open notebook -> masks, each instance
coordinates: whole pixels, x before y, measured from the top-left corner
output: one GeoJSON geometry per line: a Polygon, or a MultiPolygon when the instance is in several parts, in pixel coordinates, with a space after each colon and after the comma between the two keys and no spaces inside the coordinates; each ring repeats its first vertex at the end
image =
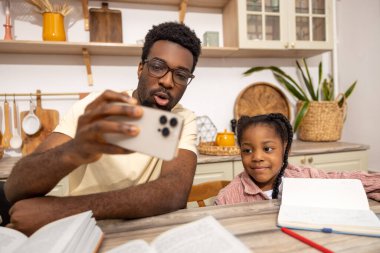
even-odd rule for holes
{"type": "Polygon", "coordinates": [[[374,212],[370,210],[366,194],[360,180],[354,179],[327,179],[293,178],[283,178],[283,189],[280,209],[277,224],[281,227],[286,227],[296,229],[313,230],[327,232],[361,235],[380,237],[380,223],[379,219],[374,212]]]}

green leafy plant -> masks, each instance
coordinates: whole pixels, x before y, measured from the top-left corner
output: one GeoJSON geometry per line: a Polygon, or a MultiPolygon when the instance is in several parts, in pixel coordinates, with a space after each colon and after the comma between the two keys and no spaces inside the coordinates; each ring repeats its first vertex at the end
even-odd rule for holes
{"type": "MultiPolygon", "coordinates": [[[[300,124],[310,105],[310,101],[332,101],[336,99],[334,95],[334,84],[333,79],[330,75],[322,80],[322,62],[319,63],[318,72],[318,84],[315,90],[308,66],[306,60],[302,60],[304,66],[302,67],[299,61],[296,61],[297,68],[300,72],[302,77],[302,82],[297,83],[294,79],[279,68],[274,66],[263,66],[253,67],[242,73],[247,76],[260,71],[267,70],[271,70],[275,78],[286,90],[299,101],[304,101],[295,118],[294,128],[294,132],[297,131],[300,124]]],[[[355,81],[343,94],[338,103],[339,107],[342,107],[345,101],[352,93],[356,85],[357,81],[355,81]]]]}

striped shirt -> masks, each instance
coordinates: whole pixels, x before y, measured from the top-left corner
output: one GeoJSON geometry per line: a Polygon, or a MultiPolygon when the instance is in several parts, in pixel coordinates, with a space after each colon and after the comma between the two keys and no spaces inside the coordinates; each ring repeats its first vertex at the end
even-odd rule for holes
{"type": "MultiPolygon", "coordinates": [[[[284,173],[284,177],[295,178],[314,178],[337,179],[358,179],[362,182],[368,198],[380,201],[380,173],[369,174],[365,172],[329,172],[308,167],[301,167],[289,164],[284,173]]],[[[253,181],[245,171],[243,171],[232,180],[231,183],[221,190],[215,200],[214,204],[219,205],[234,204],[246,202],[253,202],[259,200],[266,200],[271,199],[271,196],[268,197],[253,181]]]]}

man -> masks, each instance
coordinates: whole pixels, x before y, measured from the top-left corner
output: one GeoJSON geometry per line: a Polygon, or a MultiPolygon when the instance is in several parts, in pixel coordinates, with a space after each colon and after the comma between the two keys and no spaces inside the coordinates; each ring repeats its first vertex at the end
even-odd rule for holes
{"type": "Polygon", "coordinates": [[[151,216],[173,211],[186,206],[187,197],[192,185],[196,164],[196,127],[194,114],[177,104],[194,76],[192,75],[200,53],[200,41],[187,26],[172,22],[168,22],[153,27],[146,36],[141,59],[138,68],[138,87],[130,96],[126,93],[106,91],[99,96],[92,94],[75,104],[50,136],[30,155],[20,160],[15,166],[5,185],[5,193],[7,198],[13,205],[10,211],[11,220],[8,226],[29,234],[45,224],[64,217],[87,210],[92,210],[96,219],[121,218],[125,219],[151,216]],[[105,118],[111,115],[121,115],[133,118],[142,117],[143,111],[139,104],[174,112],[185,118],[185,124],[179,146],[178,156],[171,161],[163,161],[106,143],[103,137],[104,133],[121,133],[127,136],[136,136],[139,131],[136,126],[121,122],[109,121],[105,118]],[[45,195],[66,175],[69,179],[70,197],[49,197],[45,195]],[[128,107],[111,104],[115,102],[123,102],[134,106],[128,107]]]}

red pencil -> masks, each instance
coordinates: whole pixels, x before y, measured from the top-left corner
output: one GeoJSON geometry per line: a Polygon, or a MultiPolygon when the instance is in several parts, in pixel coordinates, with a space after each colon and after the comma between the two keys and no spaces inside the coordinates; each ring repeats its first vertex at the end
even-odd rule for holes
{"type": "Polygon", "coordinates": [[[285,233],[297,239],[306,244],[307,244],[312,247],[324,253],[332,253],[334,252],[330,250],[308,239],[289,229],[284,227],[282,227],[281,230],[285,233]]]}

